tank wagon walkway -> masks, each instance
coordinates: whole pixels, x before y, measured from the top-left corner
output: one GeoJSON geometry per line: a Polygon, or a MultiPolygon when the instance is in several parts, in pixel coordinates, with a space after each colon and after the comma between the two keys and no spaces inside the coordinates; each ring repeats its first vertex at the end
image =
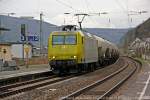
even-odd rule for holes
{"type": "Polygon", "coordinates": [[[19,70],[9,71],[4,71],[0,72],[0,80],[3,79],[5,79],[15,77],[26,75],[40,73],[49,71],[49,65],[48,64],[44,64],[42,65],[31,65],[27,68],[24,66],[19,66],[20,69],[19,70]]]}
{"type": "Polygon", "coordinates": [[[120,88],[118,92],[116,92],[113,96],[112,94],[112,98],[116,98],[116,100],[150,100],[150,63],[144,63],[139,74],[135,77],[132,78],[134,79],[132,79],[125,84],[122,88],[120,88]]]}

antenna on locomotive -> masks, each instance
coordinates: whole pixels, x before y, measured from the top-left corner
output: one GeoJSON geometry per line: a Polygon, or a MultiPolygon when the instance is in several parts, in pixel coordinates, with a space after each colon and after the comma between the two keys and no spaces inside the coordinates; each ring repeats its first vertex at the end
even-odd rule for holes
{"type": "Polygon", "coordinates": [[[85,17],[88,16],[89,16],[89,14],[83,13],[79,13],[74,15],[78,17],[78,21],[80,29],[81,31],[82,29],[82,23],[85,17]],[[80,21],[80,15],[82,17],[80,21]]]}

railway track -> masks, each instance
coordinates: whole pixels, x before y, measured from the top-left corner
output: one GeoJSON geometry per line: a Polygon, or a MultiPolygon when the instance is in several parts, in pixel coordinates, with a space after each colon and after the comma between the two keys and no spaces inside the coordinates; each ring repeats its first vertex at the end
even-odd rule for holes
{"type": "Polygon", "coordinates": [[[138,66],[135,62],[134,60],[134,62],[128,61],[128,63],[122,68],[108,76],[104,77],[103,79],[99,80],[92,84],[78,90],[66,96],[61,98],[61,100],[72,100],[76,99],[81,100],[96,100],[109,99],[109,95],[110,95],[123,83],[129,78],[133,75],[136,70],[138,66]]]}
{"type": "Polygon", "coordinates": [[[71,76],[62,77],[58,77],[55,75],[51,76],[38,79],[28,81],[24,82],[17,83],[13,84],[0,87],[0,92],[1,90],[0,95],[0,99],[3,98],[14,95],[20,93],[28,91],[44,86],[52,84],[58,82],[74,77],[73,75],[71,76]]]}
{"type": "MultiPolygon", "coordinates": [[[[103,68],[98,71],[90,73],[85,74],[78,77],[74,77],[78,75],[75,75],[63,77],[58,77],[54,76],[44,77],[39,79],[35,79],[30,81],[17,83],[15,84],[11,84],[6,86],[0,87],[0,91],[3,93],[0,92],[0,99],[7,99],[6,96],[10,100],[9,98],[14,98],[20,96],[21,96],[22,99],[30,90],[35,90],[34,93],[35,97],[27,97],[30,98],[34,99],[36,98],[40,98],[40,96],[37,97],[35,94],[38,94],[39,92],[43,93],[41,96],[45,97],[46,95],[49,100],[58,99],[61,97],[63,97],[60,99],[65,100],[80,99],[80,100],[84,99],[91,100],[99,99],[103,99],[107,97],[114,92],[117,88],[118,87],[133,74],[136,69],[136,63],[131,61],[132,60],[127,59],[127,62],[124,57],[123,59],[121,59],[115,64],[109,67],[103,68]],[[53,89],[56,91],[51,91],[51,89],[53,89]],[[117,67],[112,67],[114,66],[119,66],[117,67]],[[19,94],[23,92],[25,93],[21,94],[19,94]],[[105,71],[106,75],[103,72],[105,71]],[[99,73],[101,73],[103,74],[98,74],[99,73]],[[85,79],[86,77],[87,79],[87,80],[85,79]],[[88,81],[87,82],[87,83],[84,82],[88,81]],[[116,80],[115,82],[113,81],[116,80]],[[96,78],[97,76],[97,80],[96,78]]],[[[47,100],[48,99],[43,99],[43,100],[47,100]]]]}
{"type": "Polygon", "coordinates": [[[52,75],[54,74],[50,71],[40,71],[42,72],[38,72],[34,73],[36,72],[26,74],[26,73],[27,72],[23,73],[12,74],[4,76],[4,78],[1,78],[0,81],[0,87],[13,84],[16,83],[24,82],[29,81],[35,79],[39,79],[45,77],[47,77],[52,75]]]}
{"type": "Polygon", "coordinates": [[[23,82],[18,82],[16,83],[3,86],[0,87],[0,91],[3,91],[4,93],[4,91],[12,88],[21,86],[34,83],[42,81],[53,78],[55,78],[54,74],[53,76],[45,77],[40,78],[36,79],[23,82]]]}

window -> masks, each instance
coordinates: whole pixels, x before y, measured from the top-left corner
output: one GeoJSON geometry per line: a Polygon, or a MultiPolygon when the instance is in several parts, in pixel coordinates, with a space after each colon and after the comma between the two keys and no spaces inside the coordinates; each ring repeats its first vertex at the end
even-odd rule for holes
{"type": "Polygon", "coordinates": [[[65,36],[65,44],[76,44],[76,36],[75,35],[71,35],[69,36],[65,36]]]}
{"type": "Polygon", "coordinates": [[[53,45],[57,45],[70,44],[71,45],[76,44],[76,35],[53,35],[52,38],[52,43],[53,45]]]}
{"type": "Polygon", "coordinates": [[[54,45],[57,44],[64,44],[64,36],[53,36],[52,38],[52,42],[54,45]]]}

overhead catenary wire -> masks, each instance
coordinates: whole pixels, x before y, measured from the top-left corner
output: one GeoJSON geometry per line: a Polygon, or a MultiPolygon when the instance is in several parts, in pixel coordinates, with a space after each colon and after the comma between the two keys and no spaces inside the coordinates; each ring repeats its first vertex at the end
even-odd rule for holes
{"type": "Polygon", "coordinates": [[[129,9],[128,0],[126,0],[127,13],[128,21],[128,26],[130,29],[131,25],[130,20],[129,9]]]}
{"type": "MultiPolygon", "coordinates": [[[[88,0],[84,0],[88,11],[90,14],[95,14],[99,16],[101,15],[100,11],[99,13],[94,13],[95,11],[94,10],[90,5],[89,1],[88,0]]],[[[92,16],[88,16],[91,21],[96,24],[99,25],[99,28],[102,28],[100,27],[102,25],[97,21],[95,19],[94,20],[92,16]]],[[[108,19],[108,21],[110,25],[110,21],[108,19]]],[[[109,17],[109,19],[110,19],[110,18],[109,17]]]]}
{"type": "MultiPolygon", "coordinates": [[[[92,7],[90,7],[88,0],[84,0],[87,10],[87,12],[92,13],[94,11],[92,7]],[[90,8],[91,8],[91,9],[90,10],[90,8]]],[[[100,24],[91,17],[89,16],[87,17],[95,24],[99,25],[100,24]]]]}
{"type": "MultiPolygon", "coordinates": [[[[65,6],[73,10],[74,11],[82,13],[87,12],[87,13],[92,11],[90,9],[88,6],[89,2],[88,4],[88,1],[85,0],[85,3],[88,11],[83,11],[73,8],[75,7],[70,6],[70,4],[68,4],[65,2],[59,1],[61,0],[56,0],[56,1],[64,6],[65,6]]],[[[91,18],[90,17],[90,19],[91,19],[91,18]]],[[[95,22],[96,22],[96,21],[95,20],[95,22]]]]}
{"type": "Polygon", "coordinates": [[[121,4],[119,0],[115,0],[118,5],[123,11],[127,16],[127,22],[129,29],[131,27],[130,18],[129,11],[129,7],[128,0],[126,0],[126,5],[125,3],[126,7],[126,8],[121,4]]]}
{"type": "MultiPolygon", "coordinates": [[[[56,1],[64,6],[69,8],[77,13],[80,13],[78,12],[83,13],[85,12],[83,11],[82,11],[73,7],[74,6],[70,6],[72,5],[65,2],[59,1],[61,0],[56,0],[56,1]]],[[[73,14],[73,18],[74,16],[76,14],[73,14]]],[[[72,17],[72,21],[73,23],[73,19],[72,17]]],[[[71,14],[71,13],[70,12],[70,14],[71,14]]]]}
{"type": "MultiPolygon", "coordinates": [[[[90,16],[94,16],[92,15],[96,16],[95,15],[101,16],[99,15],[103,13],[98,12],[100,13],[94,13],[94,10],[89,7],[90,3],[89,4],[88,0],[83,0],[85,3],[85,7],[86,5],[85,11],[83,11],[76,9],[75,8],[70,5],[72,4],[69,4],[63,1],[57,0],[56,1],[64,6],[68,7],[69,8],[74,11],[79,12],[77,13],[83,14],[87,13],[89,15],[88,17],[90,18],[90,20],[98,25],[102,26],[99,24],[101,23],[99,23],[94,19],[91,17],[89,17],[90,16]]],[[[83,6],[84,8],[84,5],[83,6]]],[[[74,15],[75,15],[75,14],[74,13],[74,15]]],[[[79,17],[79,16],[78,15],[78,17],[79,17]]],[[[108,20],[108,22],[109,22],[109,21],[108,20]]]]}
{"type": "Polygon", "coordinates": [[[121,4],[119,0],[115,0],[116,4],[122,9],[124,13],[128,13],[126,8],[121,4]]]}
{"type": "Polygon", "coordinates": [[[77,12],[81,11],[77,9],[76,10],[73,6],[69,6],[72,4],[68,4],[59,0],[56,0],[56,1],[64,6],[69,8],[77,12]]]}

